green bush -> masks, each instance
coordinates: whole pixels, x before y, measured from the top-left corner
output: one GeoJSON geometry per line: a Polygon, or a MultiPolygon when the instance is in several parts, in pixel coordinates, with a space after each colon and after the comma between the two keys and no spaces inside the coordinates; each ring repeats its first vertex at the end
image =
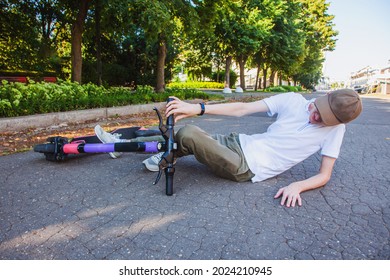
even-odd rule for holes
{"type": "Polygon", "coordinates": [[[223,95],[211,95],[195,89],[185,89],[169,88],[163,93],[155,93],[153,88],[149,86],[138,86],[135,91],[122,87],[115,87],[107,88],[89,83],[82,85],[75,83],[60,81],[57,83],[36,83],[31,80],[29,84],[15,83],[10,83],[6,81],[2,81],[2,86],[0,86],[0,117],[11,117],[44,113],[104,107],[120,106],[134,104],[142,104],[152,102],[160,102],[164,101],[170,96],[176,96],[182,99],[190,99],[199,98],[208,100],[213,99],[223,99],[223,95]]]}
{"type": "MultiPolygon", "coordinates": [[[[211,79],[216,82],[220,82],[224,84],[225,80],[225,70],[217,72],[215,72],[212,73],[212,75],[211,79]]],[[[230,70],[230,82],[229,86],[230,88],[234,88],[236,83],[238,79],[238,77],[236,73],[232,70],[230,70]]]]}
{"type": "Polygon", "coordinates": [[[224,88],[224,84],[223,83],[215,82],[203,82],[192,81],[188,82],[175,82],[168,84],[168,88],[178,88],[197,89],[222,89],[224,88]]]}
{"type": "Polygon", "coordinates": [[[269,87],[264,90],[266,92],[298,92],[302,91],[302,87],[298,86],[293,86],[284,85],[280,86],[275,86],[269,87]]]}

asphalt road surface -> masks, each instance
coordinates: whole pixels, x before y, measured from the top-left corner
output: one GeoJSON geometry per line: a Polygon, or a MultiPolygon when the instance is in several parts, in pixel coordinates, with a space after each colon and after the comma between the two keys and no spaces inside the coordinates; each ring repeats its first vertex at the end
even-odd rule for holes
{"type": "MultiPolygon", "coordinates": [[[[372,98],[363,98],[364,110],[359,118],[348,126],[341,152],[330,181],[325,187],[301,194],[304,202],[301,207],[287,208],[280,205],[280,200],[272,198],[280,187],[316,174],[320,163],[320,155],[316,154],[281,175],[260,183],[237,183],[216,177],[193,157],[180,158],[176,165],[173,196],[166,196],[164,177],[156,186],[152,185],[157,174],[146,171],[141,163],[148,155],[137,153],[127,153],[115,161],[106,154],[75,156],[61,163],[47,162],[43,155],[32,151],[0,157],[0,259],[70,259],[74,260],[89,259],[163,259],[204,260],[227,259],[278,259],[327,259],[390,259],[390,99],[372,98]]],[[[240,118],[204,116],[185,120],[177,124],[176,129],[187,123],[195,124],[211,133],[222,133],[237,132],[249,134],[263,132],[274,119],[258,114],[240,118]]]]}

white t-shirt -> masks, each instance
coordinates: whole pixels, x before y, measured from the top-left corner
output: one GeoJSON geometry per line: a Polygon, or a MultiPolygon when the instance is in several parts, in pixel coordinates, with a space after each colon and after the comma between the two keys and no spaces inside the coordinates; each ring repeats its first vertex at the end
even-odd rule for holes
{"type": "Polygon", "coordinates": [[[333,126],[325,126],[309,123],[309,104],[315,100],[308,101],[302,95],[291,92],[273,96],[264,100],[269,109],[268,114],[270,117],[277,113],[277,118],[275,122],[271,124],[265,133],[261,134],[247,135],[243,134],[239,134],[240,144],[250,169],[255,175],[252,179],[252,182],[258,182],[275,176],[289,169],[310,156],[320,150],[322,155],[337,158],[339,154],[345,130],[345,125],[341,124],[333,126]]]}

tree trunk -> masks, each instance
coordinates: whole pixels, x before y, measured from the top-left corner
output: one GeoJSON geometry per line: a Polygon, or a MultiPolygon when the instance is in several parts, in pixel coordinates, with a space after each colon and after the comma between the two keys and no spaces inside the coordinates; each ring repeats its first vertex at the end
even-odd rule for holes
{"type": "Polygon", "coordinates": [[[220,62],[218,59],[217,64],[217,71],[216,82],[220,82],[220,62]]]}
{"type": "Polygon", "coordinates": [[[272,70],[270,76],[270,86],[274,86],[275,84],[275,71],[272,70]]]}
{"type": "Polygon", "coordinates": [[[72,68],[71,81],[77,82],[81,84],[82,78],[82,35],[84,26],[84,22],[87,14],[89,4],[91,0],[81,0],[79,9],[76,20],[72,26],[71,35],[71,56],[72,68]]]}
{"type": "Polygon", "coordinates": [[[245,70],[246,58],[244,56],[240,56],[238,59],[238,61],[240,68],[240,87],[244,90],[246,89],[245,80],[245,70]]]}
{"type": "Polygon", "coordinates": [[[160,34],[159,37],[158,48],[157,69],[157,79],[156,92],[160,93],[165,91],[165,77],[164,73],[165,69],[165,63],[167,50],[166,41],[164,34],[160,34]]]}
{"type": "Polygon", "coordinates": [[[255,82],[255,86],[254,90],[257,91],[259,85],[261,86],[259,82],[259,78],[261,67],[259,63],[257,66],[256,78],[255,82]]]}
{"type": "Polygon", "coordinates": [[[263,83],[263,89],[266,89],[267,87],[267,69],[265,66],[263,69],[263,80],[264,78],[263,83]]]}
{"type": "Polygon", "coordinates": [[[40,4],[38,4],[38,8],[40,15],[41,37],[42,35],[39,53],[42,60],[42,61],[46,61],[52,54],[52,46],[53,38],[51,38],[53,21],[55,17],[54,11],[50,8],[48,3],[44,2],[40,4]]]}
{"type": "Polygon", "coordinates": [[[230,69],[232,61],[232,56],[228,56],[226,59],[225,74],[225,87],[229,87],[230,89],[230,69]]]}
{"type": "Polygon", "coordinates": [[[96,38],[96,59],[97,63],[96,67],[97,73],[97,85],[101,86],[102,84],[102,69],[101,48],[101,8],[102,10],[101,0],[96,0],[95,5],[95,18],[96,38]]]}

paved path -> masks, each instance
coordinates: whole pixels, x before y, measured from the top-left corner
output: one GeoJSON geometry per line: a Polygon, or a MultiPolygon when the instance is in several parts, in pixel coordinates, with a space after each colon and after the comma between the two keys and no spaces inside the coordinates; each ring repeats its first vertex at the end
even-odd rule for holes
{"type": "MultiPolygon", "coordinates": [[[[320,158],[318,154],[277,177],[260,183],[237,183],[217,178],[191,156],[177,161],[175,177],[175,194],[171,197],[165,196],[164,177],[156,187],[152,185],[156,175],[144,170],[141,161],[147,157],[143,154],[125,154],[115,161],[105,154],[79,156],[58,164],[46,161],[40,153],[28,152],[0,157],[0,259],[390,259],[390,99],[364,98],[364,112],[356,121],[348,125],[347,131],[341,154],[330,182],[323,188],[303,193],[303,207],[286,208],[279,205],[280,201],[272,199],[279,187],[315,174],[318,169],[320,158]]],[[[216,117],[205,116],[182,121],[177,128],[186,123],[195,123],[211,133],[226,133],[233,131],[248,133],[264,131],[273,120],[259,114],[242,118],[216,117]]]]}

